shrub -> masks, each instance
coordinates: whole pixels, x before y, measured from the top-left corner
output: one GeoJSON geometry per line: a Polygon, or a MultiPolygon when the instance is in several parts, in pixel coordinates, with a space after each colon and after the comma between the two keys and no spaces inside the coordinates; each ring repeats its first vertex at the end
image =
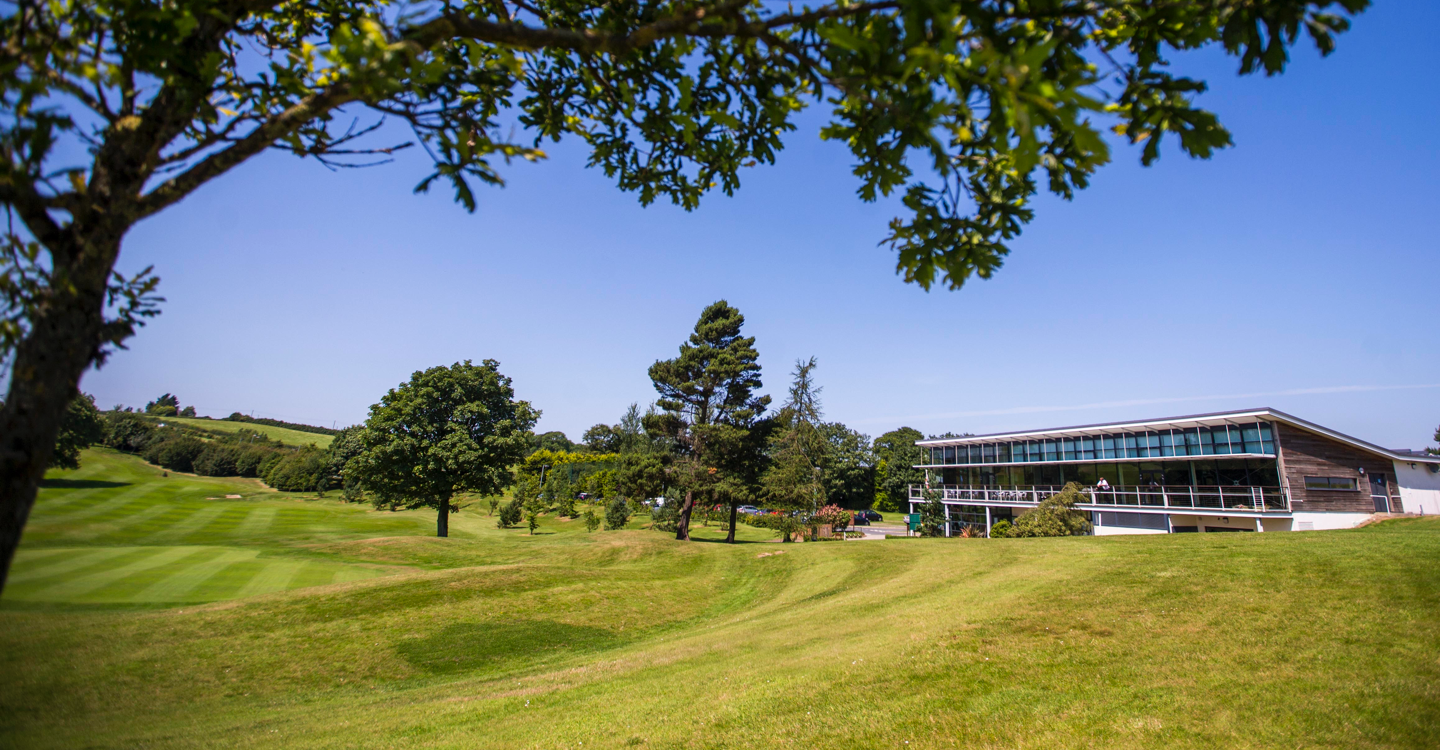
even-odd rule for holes
{"type": "Polygon", "coordinates": [[[324,453],[312,446],[308,446],[285,456],[271,466],[263,478],[266,484],[278,490],[289,492],[322,491],[328,486],[328,465],[324,453]]]}
{"type": "Polygon", "coordinates": [[[612,530],[619,530],[625,528],[629,521],[631,516],[629,505],[623,498],[617,497],[607,508],[605,516],[605,524],[607,529],[612,530]]]}
{"type": "Polygon", "coordinates": [[[235,459],[235,467],[236,475],[244,477],[259,477],[262,473],[261,468],[265,461],[273,456],[277,459],[282,456],[280,451],[264,446],[248,446],[241,448],[237,448],[235,459]]]}
{"type": "Polygon", "coordinates": [[[226,477],[239,475],[237,463],[240,452],[235,446],[213,442],[207,445],[194,462],[195,473],[206,476],[226,477]]]}
{"type": "Polygon", "coordinates": [[[499,528],[509,528],[518,524],[522,518],[523,510],[523,502],[519,497],[515,497],[501,508],[497,524],[499,528]]]}
{"type": "Polygon", "coordinates": [[[1034,509],[1018,517],[1013,526],[1012,537],[1054,537],[1087,534],[1091,529],[1091,525],[1081,512],[1075,509],[1075,504],[1085,499],[1074,482],[1066,484],[1061,492],[1044,500],[1034,509]]]}
{"type": "Polygon", "coordinates": [[[843,533],[851,523],[852,517],[850,512],[834,504],[822,507],[813,517],[812,522],[819,525],[829,525],[833,531],[843,533]]]}
{"type": "Polygon", "coordinates": [[[143,453],[151,441],[155,429],[152,424],[133,413],[116,411],[106,414],[106,429],[103,443],[108,447],[129,453],[143,453]]]}
{"type": "Polygon", "coordinates": [[[1010,522],[1006,519],[1002,519],[993,523],[991,529],[990,534],[991,538],[1005,538],[1013,536],[1014,528],[1010,522]]]}
{"type": "Polygon", "coordinates": [[[666,532],[674,532],[678,529],[679,513],[676,503],[672,500],[654,508],[651,512],[651,527],[666,532]]]}
{"type": "Polygon", "coordinates": [[[584,521],[588,532],[592,532],[599,528],[601,524],[601,520],[595,513],[593,509],[587,509],[584,515],[584,521]]]}
{"type": "Polygon", "coordinates": [[[181,434],[151,443],[145,450],[144,457],[149,462],[173,471],[182,472],[193,472],[195,461],[207,447],[206,443],[195,437],[181,434]]]}
{"type": "Polygon", "coordinates": [[[538,528],[538,517],[536,513],[532,512],[525,515],[530,535],[533,536],[538,528]]]}

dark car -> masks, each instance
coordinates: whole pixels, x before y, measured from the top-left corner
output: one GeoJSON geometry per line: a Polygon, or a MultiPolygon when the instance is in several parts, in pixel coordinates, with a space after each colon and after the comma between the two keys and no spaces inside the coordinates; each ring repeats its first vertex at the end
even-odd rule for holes
{"type": "Polygon", "coordinates": [[[860,524],[862,518],[864,525],[868,525],[870,522],[883,521],[883,516],[878,512],[871,510],[862,510],[855,512],[854,517],[857,524],[860,524]]]}
{"type": "Polygon", "coordinates": [[[870,521],[864,511],[853,513],[852,520],[852,526],[866,526],[870,525],[870,521]]]}

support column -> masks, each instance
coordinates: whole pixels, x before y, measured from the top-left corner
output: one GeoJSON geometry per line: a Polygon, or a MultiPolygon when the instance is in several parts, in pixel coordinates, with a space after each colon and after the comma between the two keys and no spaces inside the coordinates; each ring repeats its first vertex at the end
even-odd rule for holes
{"type": "Polygon", "coordinates": [[[945,535],[948,539],[951,535],[950,506],[948,504],[944,505],[945,511],[945,535]]]}
{"type": "Polygon", "coordinates": [[[986,538],[990,538],[992,523],[992,519],[991,508],[987,505],[985,509],[986,515],[986,538]]]}

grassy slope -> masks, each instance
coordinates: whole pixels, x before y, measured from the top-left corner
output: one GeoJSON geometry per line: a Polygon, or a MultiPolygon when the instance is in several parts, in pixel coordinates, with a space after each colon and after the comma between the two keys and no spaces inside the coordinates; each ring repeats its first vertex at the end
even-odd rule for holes
{"type": "MultiPolygon", "coordinates": [[[[911,540],[793,545],[677,543],[647,531],[585,533],[580,523],[547,520],[539,536],[494,529],[492,520],[469,510],[456,516],[451,540],[426,539],[431,513],[373,513],[329,501],[246,499],[221,505],[304,513],[256,534],[233,531],[253,517],[157,539],[132,530],[172,516],[155,505],[202,504],[185,493],[145,495],[83,486],[45,489],[15,575],[77,548],[180,544],[263,550],[263,556],[372,570],[373,578],[253,595],[230,584],[211,593],[228,601],[202,605],[86,604],[86,597],[145,573],[132,569],[73,596],[25,599],[17,582],[0,604],[0,745],[20,747],[602,747],[1346,747],[1440,747],[1440,523],[1431,519],[1394,522],[1350,532],[1015,540],[911,540]]],[[[88,453],[81,474],[130,482],[130,490],[164,484],[131,457],[88,453]]],[[[52,587],[96,574],[50,567],[52,587]]]]}
{"type": "Polygon", "coordinates": [[[333,440],[333,435],[305,432],[279,427],[255,423],[239,422],[211,419],[172,417],[165,417],[160,420],[190,426],[200,429],[221,432],[234,432],[244,429],[264,434],[287,445],[296,446],[304,446],[312,443],[321,448],[327,448],[333,440]]]}

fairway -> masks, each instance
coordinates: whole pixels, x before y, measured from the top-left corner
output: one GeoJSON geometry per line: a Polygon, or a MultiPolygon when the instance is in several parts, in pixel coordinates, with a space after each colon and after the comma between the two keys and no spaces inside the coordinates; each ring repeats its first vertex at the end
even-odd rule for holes
{"type": "Polygon", "coordinates": [[[252,482],[161,475],[133,457],[92,449],[77,472],[57,472],[42,493],[0,609],[0,747],[593,748],[1016,748],[1435,748],[1440,735],[1440,519],[1398,520],[1353,531],[995,540],[921,539],[781,545],[747,526],[738,545],[716,544],[717,528],[700,528],[697,543],[678,543],[655,531],[586,532],[581,522],[543,518],[539,534],[500,529],[475,505],[453,517],[451,539],[433,539],[433,512],[392,512],[267,491],[252,482]]]}

